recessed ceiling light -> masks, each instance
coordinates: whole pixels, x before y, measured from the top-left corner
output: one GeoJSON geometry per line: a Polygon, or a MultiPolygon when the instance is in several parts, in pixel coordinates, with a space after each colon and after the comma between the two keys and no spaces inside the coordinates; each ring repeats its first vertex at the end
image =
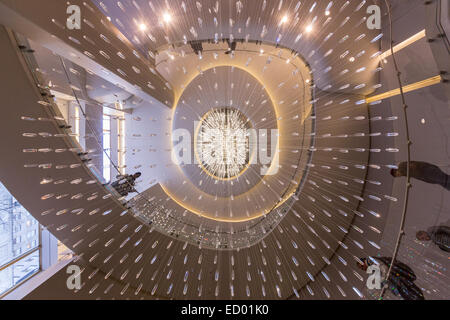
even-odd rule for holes
{"type": "Polygon", "coordinates": [[[355,60],[355,58],[354,57],[350,57],[349,60],[350,62],[354,62],[355,60]]]}
{"type": "Polygon", "coordinates": [[[306,32],[308,32],[308,33],[312,31],[313,27],[312,25],[308,25],[306,28],[306,32]]]}
{"type": "Polygon", "coordinates": [[[330,11],[326,10],[328,11],[325,11],[325,15],[328,16],[330,15],[330,11]]]}
{"type": "Polygon", "coordinates": [[[139,25],[139,29],[142,31],[145,31],[147,28],[147,26],[143,23],[139,25]]]}
{"type": "Polygon", "coordinates": [[[281,24],[286,23],[288,20],[288,18],[286,14],[285,16],[283,16],[281,20],[281,24]]]}
{"type": "Polygon", "coordinates": [[[172,19],[172,15],[171,17],[170,13],[166,12],[163,15],[163,21],[166,23],[170,23],[172,19]]]}

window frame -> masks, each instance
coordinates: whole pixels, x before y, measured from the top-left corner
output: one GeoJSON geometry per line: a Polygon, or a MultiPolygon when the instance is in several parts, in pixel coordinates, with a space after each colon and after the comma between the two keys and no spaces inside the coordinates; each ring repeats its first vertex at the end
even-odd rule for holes
{"type": "MultiPolygon", "coordinates": [[[[8,268],[25,259],[34,253],[38,251],[39,260],[39,264],[37,269],[30,275],[26,278],[18,282],[3,292],[0,292],[0,299],[1,299],[38,274],[42,271],[42,225],[31,215],[9,191],[4,184],[0,181],[1,184],[4,189],[31,217],[32,219],[36,220],[37,224],[38,233],[37,238],[38,242],[36,246],[24,252],[8,261],[0,266],[0,272],[8,268]]],[[[14,233],[14,230],[10,231],[14,233]]]]}

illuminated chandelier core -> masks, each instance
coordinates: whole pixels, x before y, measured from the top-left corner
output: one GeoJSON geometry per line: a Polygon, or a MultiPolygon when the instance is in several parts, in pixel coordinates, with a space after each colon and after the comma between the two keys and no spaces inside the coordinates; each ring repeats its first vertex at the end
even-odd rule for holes
{"type": "Polygon", "coordinates": [[[203,170],[215,178],[225,180],[236,178],[246,169],[249,163],[249,130],[251,127],[249,120],[243,113],[236,109],[225,107],[211,110],[204,115],[198,127],[196,139],[196,153],[203,170]]]}

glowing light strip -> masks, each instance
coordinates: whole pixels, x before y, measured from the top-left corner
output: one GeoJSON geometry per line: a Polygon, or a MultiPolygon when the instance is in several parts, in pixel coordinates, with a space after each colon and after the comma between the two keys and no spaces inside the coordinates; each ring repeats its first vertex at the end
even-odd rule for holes
{"type": "Polygon", "coordinates": [[[208,219],[217,221],[222,222],[244,222],[252,220],[260,217],[265,213],[258,213],[255,215],[248,217],[244,218],[240,218],[212,217],[208,215],[205,215],[205,213],[201,211],[187,205],[187,204],[180,200],[174,195],[170,192],[170,190],[161,183],[160,184],[160,185],[163,191],[176,203],[181,207],[182,207],[197,215],[208,219]]]}
{"type": "MultiPolygon", "coordinates": [[[[420,89],[426,87],[437,84],[441,82],[442,82],[442,77],[439,75],[408,85],[403,87],[403,92],[405,93],[420,89]]],[[[381,94],[370,97],[366,99],[366,103],[370,103],[381,100],[396,96],[400,94],[400,89],[398,88],[381,94]]]]}
{"type": "MultiPolygon", "coordinates": [[[[398,52],[399,51],[413,43],[425,37],[426,35],[425,29],[407,39],[395,46],[393,48],[394,53],[398,52]]],[[[379,56],[380,60],[382,60],[388,57],[392,54],[391,51],[392,50],[388,50],[379,56]]]]}

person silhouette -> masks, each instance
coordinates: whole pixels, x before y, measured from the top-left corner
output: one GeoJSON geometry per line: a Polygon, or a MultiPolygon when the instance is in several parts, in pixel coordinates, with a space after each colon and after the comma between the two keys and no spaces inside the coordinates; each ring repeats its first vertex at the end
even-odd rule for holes
{"type": "Polygon", "coordinates": [[[121,196],[125,196],[129,194],[127,193],[137,192],[134,187],[135,187],[136,181],[141,175],[140,171],[135,173],[135,174],[131,175],[125,174],[127,175],[121,175],[117,176],[118,180],[112,183],[111,185],[121,196]]]}
{"type": "MultiPolygon", "coordinates": [[[[409,170],[410,168],[410,177],[432,184],[438,184],[445,188],[445,189],[450,190],[450,185],[449,176],[444,172],[437,166],[426,162],[418,161],[410,161],[409,170]]],[[[407,172],[407,162],[402,162],[398,165],[398,169],[391,169],[390,173],[393,177],[397,177],[406,176],[407,172]]]]}

